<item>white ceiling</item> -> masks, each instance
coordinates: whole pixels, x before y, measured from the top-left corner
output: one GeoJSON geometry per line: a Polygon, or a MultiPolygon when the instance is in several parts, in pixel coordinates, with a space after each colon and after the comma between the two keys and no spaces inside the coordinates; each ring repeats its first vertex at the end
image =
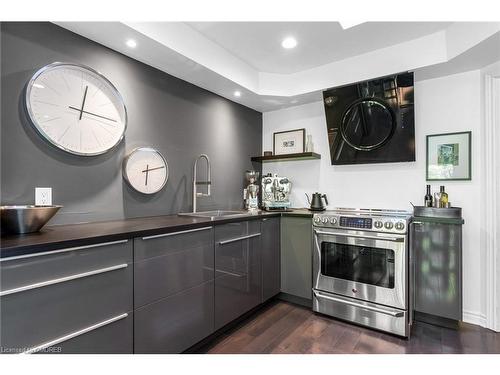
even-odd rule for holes
{"type": "Polygon", "coordinates": [[[451,22],[367,22],[344,30],[338,22],[189,22],[187,24],[203,35],[257,70],[263,72],[283,74],[294,73],[376,50],[428,35],[446,29],[451,22]],[[282,40],[291,35],[297,40],[298,44],[296,48],[287,50],[281,47],[282,40]]]}
{"type": "Polygon", "coordinates": [[[499,48],[494,47],[500,33],[500,22],[435,22],[431,23],[415,22],[400,23],[382,22],[368,22],[343,31],[337,22],[320,23],[302,22],[208,23],[160,22],[56,22],[61,26],[137,60],[234,101],[262,112],[270,111],[320,100],[324,89],[404,71],[416,71],[416,78],[450,74],[470,68],[477,69],[498,58],[499,48]],[[280,45],[283,37],[292,33],[299,43],[294,50],[284,50],[280,45]],[[130,38],[136,40],[138,46],[133,49],[126,46],[125,41],[130,38]],[[235,90],[242,92],[240,98],[233,95],[235,90]]]}

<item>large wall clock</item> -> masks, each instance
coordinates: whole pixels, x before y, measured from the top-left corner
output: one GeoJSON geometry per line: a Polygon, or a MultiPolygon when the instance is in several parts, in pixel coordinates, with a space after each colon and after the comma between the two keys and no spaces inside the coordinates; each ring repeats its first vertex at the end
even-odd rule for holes
{"type": "Polygon", "coordinates": [[[38,70],[27,84],[25,98],[26,109],[33,125],[39,133],[53,145],[69,153],[84,156],[92,156],[105,153],[120,143],[124,136],[127,123],[127,113],[121,95],[109,80],[91,68],[76,64],[66,63],[52,63],[38,70]]]}
{"type": "Polygon", "coordinates": [[[135,149],[125,157],[122,168],[123,170],[123,176],[132,188],[144,194],[153,194],[161,190],[165,185],[168,179],[169,172],[167,162],[160,152],[153,148],[147,147],[140,147],[135,149]]]}

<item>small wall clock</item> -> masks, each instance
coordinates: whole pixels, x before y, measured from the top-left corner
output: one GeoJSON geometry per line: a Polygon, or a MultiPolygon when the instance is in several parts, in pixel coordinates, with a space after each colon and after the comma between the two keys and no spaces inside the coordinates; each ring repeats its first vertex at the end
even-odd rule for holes
{"type": "Polygon", "coordinates": [[[49,142],[60,149],[73,154],[83,156],[92,156],[105,153],[117,145],[123,139],[127,123],[127,113],[121,95],[109,80],[99,73],[91,68],[76,64],[58,62],[47,65],[36,72],[26,86],[25,100],[26,108],[30,119],[36,130],[49,142]]]}
{"type": "Polygon", "coordinates": [[[123,161],[123,176],[130,186],[137,191],[144,194],[153,194],[161,190],[165,185],[168,179],[168,165],[165,159],[160,152],[153,148],[147,147],[142,147],[134,149],[123,161]]]}

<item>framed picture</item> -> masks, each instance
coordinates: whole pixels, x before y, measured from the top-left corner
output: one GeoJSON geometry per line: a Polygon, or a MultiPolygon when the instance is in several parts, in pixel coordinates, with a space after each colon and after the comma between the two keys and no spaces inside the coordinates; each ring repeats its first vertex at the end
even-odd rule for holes
{"type": "Polygon", "coordinates": [[[426,140],[426,153],[427,157],[426,164],[426,177],[427,181],[458,180],[471,180],[471,131],[454,133],[427,135],[426,140]]]}
{"type": "Polygon", "coordinates": [[[305,129],[297,129],[293,130],[278,132],[273,133],[273,155],[280,155],[298,153],[303,153],[305,150],[305,129]]]}

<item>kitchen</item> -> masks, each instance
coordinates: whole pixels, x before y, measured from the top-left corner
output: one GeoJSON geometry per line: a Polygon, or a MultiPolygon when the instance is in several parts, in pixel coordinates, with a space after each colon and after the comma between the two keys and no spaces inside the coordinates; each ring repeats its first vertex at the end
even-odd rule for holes
{"type": "Polygon", "coordinates": [[[1,22],[2,145],[1,352],[21,353],[154,354],[207,353],[373,354],[448,353],[500,354],[497,233],[498,207],[498,105],[500,66],[500,22],[366,22],[349,27],[336,22],[1,22]],[[358,126],[375,128],[360,140],[358,126]],[[333,37],[335,49],[322,48],[333,37]]]}

